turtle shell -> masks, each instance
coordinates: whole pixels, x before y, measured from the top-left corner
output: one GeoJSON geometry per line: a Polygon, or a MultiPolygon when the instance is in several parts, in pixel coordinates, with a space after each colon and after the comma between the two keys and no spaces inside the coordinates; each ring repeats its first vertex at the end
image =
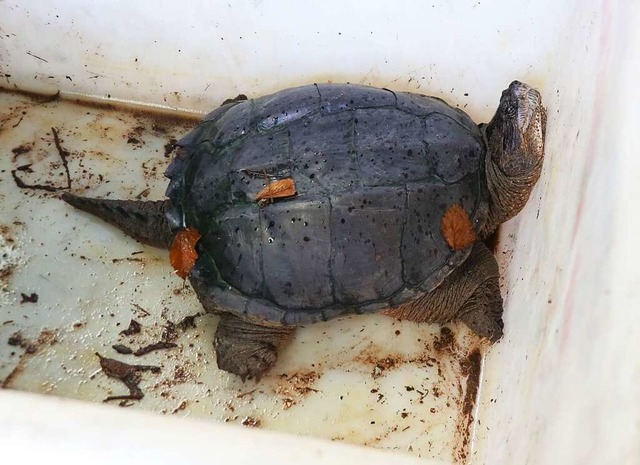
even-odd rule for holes
{"type": "Polygon", "coordinates": [[[447,209],[456,203],[462,206],[477,233],[487,217],[487,196],[484,169],[486,146],[477,126],[465,113],[434,97],[351,84],[318,84],[284,90],[268,96],[224,105],[206,116],[200,125],[179,142],[180,152],[167,171],[170,182],[166,193],[175,207],[167,215],[174,230],[186,227],[195,228],[203,235],[198,245],[198,259],[189,278],[206,308],[214,307],[247,318],[292,325],[325,320],[348,313],[367,313],[397,306],[437,287],[452,270],[466,259],[471,247],[455,250],[443,235],[441,225],[447,209]],[[292,178],[298,195],[265,203],[255,201],[257,196],[270,182],[292,178]]]}

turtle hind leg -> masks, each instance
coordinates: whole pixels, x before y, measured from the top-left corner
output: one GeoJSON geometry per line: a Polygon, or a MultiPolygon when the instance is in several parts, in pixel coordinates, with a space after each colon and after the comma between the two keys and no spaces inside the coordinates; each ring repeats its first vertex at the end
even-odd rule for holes
{"type": "Polygon", "coordinates": [[[499,340],[503,333],[503,326],[502,315],[503,309],[499,286],[499,272],[496,260],[484,243],[478,242],[474,246],[467,260],[450,274],[437,288],[413,301],[384,312],[385,314],[396,318],[419,322],[436,323],[441,324],[458,319],[462,321],[479,336],[487,338],[493,342],[499,340]]]}
{"type": "Polygon", "coordinates": [[[173,234],[166,219],[165,213],[171,206],[170,201],[138,201],[88,198],[79,196],[64,192],[60,197],[65,202],[80,210],[90,213],[118,228],[130,236],[143,243],[162,248],[169,248],[173,239],[173,234]]]}
{"type": "Polygon", "coordinates": [[[296,327],[288,326],[262,326],[239,318],[231,314],[223,313],[216,331],[215,340],[215,345],[218,367],[223,370],[238,375],[243,381],[253,378],[258,380],[276,364],[278,350],[288,343],[292,337],[296,327]]]}

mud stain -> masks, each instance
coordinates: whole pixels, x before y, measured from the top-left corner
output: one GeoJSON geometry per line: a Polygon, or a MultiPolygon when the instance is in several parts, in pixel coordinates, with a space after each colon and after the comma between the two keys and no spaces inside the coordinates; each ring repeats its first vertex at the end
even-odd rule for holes
{"type": "Polygon", "coordinates": [[[371,366],[371,376],[373,379],[377,379],[383,376],[388,371],[404,363],[410,363],[411,360],[398,354],[390,354],[382,356],[378,354],[376,349],[369,348],[355,356],[355,361],[367,366],[371,366]]]}
{"type": "Polygon", "coordinates": [[[16,268],[15,264],[8,263],[0,267],[0,292],[7,292],[11,278],[16,268]]]}
{"type": "Polygon", "coordinates": [[[30,359],[38,354],[44,349],[57,343],[57,337],[55,332],[44,328],[34,340],[30,340],[24,337],[21,332],[14,333],[8,340],[8,345],[17,346],[23,348],[24,352],[20,357],[16,366],[4,380],[1,385],[2,388],[12,388],[14,384],[24,370],[26,365],[30,359]]]}
{"type": "Polygon", "coordinates": [[[34,143],[32,142],[28,142],[13,148],[12,151],[13,155],[13,159],[11,159],[15,162],[19,156],[29,152],[33,149],[34,143]]]}
{"type": "Polygon", "coordinates": [[[440,336],[434,340],[433,347],[436,352],[441,353],[454,353],[456,349],[455,344],[455,340],[453,332],[450,328],[446,327],[442,327],[440,330],[440,336]]]}
{"type": "MultiPolygon", "coordinates": [[[[28,183],[17,173],[33,173],[33,170],[31,169],[32,163],[24,164],[16,167],[11,173],[15,183],[20,189],[41,190],[52,192],[71,188],[71,177],[69,168],[68,159],[71,154],[62,145],[60,137],[57,129],[52,127],[51,132],[53,135],[53,141],[61,161],[62,167],[66,176],[66,183],[62,186],[58,186],[54,185],[49,182],[43,183],[28,183]]],[[[58,168],[58,164],[52,163],[51,165],[52,169],[58,168]]],[[[27,150],[20,152],[25,154],[31,150],[32,146],[27,150]]],[[[14,154],[14,160],[18,157],[14,154]]]]}
{"type": "MultiPolygon", "coordinates": [[[[465,463],[470,454],[471,436],[475,419],[473,414],[478,396],[482,357],[480,341],[475,338],[467,342],[458,341],[457,332],[445,325],[431,341],[425,341],[423,350],[414,356],[409,357],[398,354],[384,354],[384,348],[372,345],[360,352],[354,360],[371,368],[371,378],[377,380],[400,368],[405,364],[417,366],[434,367],[437,371],[437,377],[428,388],[418,385],[406,384],[403,390],[411,397],[414,408],[399,412],[401,419],[413,417],[423,417],[428,414],[437,415],[441,414],[437,405],[444,407],[456,406],[455,433],[453,448],[453,458],[459,463],[465,463]],[[438,402],[429,402],[429,397],[438,402]]],[[[375,445],[399,430],[397,423],[366,443],[368,445],[375,445]]],[[[378,403],[386,403],[385,395],[377,387],[370,390],[378,403]]]]}
{"type": "Polygon", "coordinates": [[[475,419],[473,413],[477,401],[481,371],[482,360],[482,356],[479,349],[475,349],[468,353],[466,358],[460,360],[461,375],[460,384],[466,384],[464,389],[465,393],[461,402],[459,415],[456,428],[457,445],[455,449],[455,458],[458,463],[466,463],[470,455],[471,436],[473,429],[473,424],[475,419]]]}
{"type": "Polygon", "coordinates": [[[10,283],[20,261],[21,255],[17,247],[17,229],[23,229],[25,224],[20,221],[15,221],[10,224],[0,224],[0,293],[5,293],[9,292],[10,283]]]}
{"type": "Polygon", "coordinates": [[[261,426],[261,421],[262,420],[251,417],[248,416],[243,419],[241,423],[245,426],[250,427],[256,427],[256,428],[261,426]]]}
{"type": "Polygon", "coordinates": [[[316,393],[320,391],[313,387],[315,382],[322,376],[318,372],[310,370],[302,370],[292,374],[284,374],[280,375],[277,385],[275,389],[275,394],[279,396],[282,402],[284,410],[286,410],[303,401],[305,396],[310,393],[316,393]]]}

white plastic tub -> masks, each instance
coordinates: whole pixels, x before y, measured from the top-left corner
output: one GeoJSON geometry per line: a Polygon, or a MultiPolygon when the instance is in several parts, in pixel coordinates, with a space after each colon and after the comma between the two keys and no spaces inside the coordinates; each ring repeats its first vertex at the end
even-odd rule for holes
{"type": "Polygon", "coordinates": [[[184,461],[380,463],[423,460],[480,464],[595,463],[636,463],[640,454],[640,354],[634,343],[640,336],[640,279],[636,270],[640,189],[634,179],[639,167],[635,140],[638,126],[640,18],[636,1],[516,2],[324,2],[320,5],[281,1],[102,2],[61,1],[46,6],[29,1],[0,3],[0,78],[5,89],[61,96],[54,100],[0,91],[0,277],[0,379],[6,390],[0,392],[0,453],[28,460],[56,455],[69,461],[174,463],[184,461]],[[216,317],[202,316],[176,339],[178,348],[136,359],[119,356],[110,347],[117,342],[140,345],[158,340],[165,325],[201,311],[194,296],[171,272],[163,252],[144,247],[94,219],[65,207],[52,193],[17,188],[12,171],[27,182],[64,185],[66,179],[51,128],[55,128],[68,158],[73,190],[99,196],[161,198],[164,188],[165,142],[187,132],[201,114],[239,93],[256,96],[289,86],[315,82],[356,82],[440,96],[463,108],[478,122],[490,119],[503,89],[516,77],[539,88],[548,108],[547,149],[542,176],[522,214],[502,228],[498,249],[505,306],[505,337],[490,349],[483,347],[478,397],[469,404],[469,380],[461,365],[479,342],[460,325],[450,325],[456,340],[443,352],[439,327],[398,322],[379,316],[348,318],[302,329],[273,372],[258,385],[244,383],[216,369],[211,346],[216,317]],[[100,372],[96,353],[130,362],[162,366],[162,374],[144,373],[141,384],[146,398],[126,409],[88,404],[127,390],[100,372]],[[144,325],[138,340],[118,335],[134,317],[144,325]],[[266,430],[332,439],[325,442],[266,430]],[[22,295],[38,294],[38,302],[24,301],[22,295]],[[260,428],[238,428],[221,422],[239,423],[260,428]],[[160,418],[159,413],[193,419],[160,418]],[[392,457],[374,448],[397,451],[392,457]],[[373,447],[356,448],[339,442],[373,447]]]}

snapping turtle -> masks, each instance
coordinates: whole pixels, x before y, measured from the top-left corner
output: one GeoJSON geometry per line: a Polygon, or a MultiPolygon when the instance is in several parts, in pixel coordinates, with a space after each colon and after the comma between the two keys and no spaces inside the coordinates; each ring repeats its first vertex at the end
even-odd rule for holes
{"type": "Polygon", "coordinates": [[[296,326],[326,320],[346,314],[381,312],[400,319],[440,323],[460,319],[479,335],[495,342],[503,335],[502,308],[497,262],[482,240],[522,209],[542,169],[546,115],[539,92],[516,80],[503,92],[496,114],[488,124],[475,125],[467,114],[434,97],[350,84],[318,84],[289,89],[252,100],[240,98],[226,102],[177,143],[179,151],[165,174],[170,180],[164,201],[95,200],[64,193],[61,199],[110,222],[143,243],[169,248],[184,231],[197,231],[193,265],[184,270],[205,310],[221,314],[215,339],[218,367],[244,378],[258,378],[275,364],[278,352],[291,337],[296,326]]]}

